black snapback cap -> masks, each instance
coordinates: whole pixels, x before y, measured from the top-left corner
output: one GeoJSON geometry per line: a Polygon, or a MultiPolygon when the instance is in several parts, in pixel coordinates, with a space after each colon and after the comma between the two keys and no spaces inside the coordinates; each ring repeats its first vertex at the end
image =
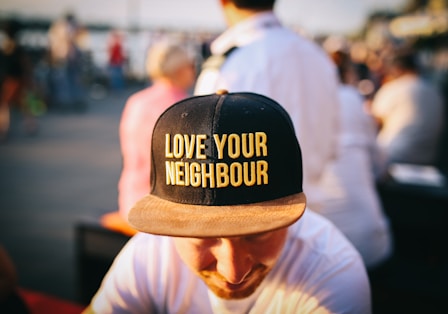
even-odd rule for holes
{"type": "Polygon", "coordinates": [[[151,192],[136,203],[129,213],[128,220],[133,227],[143,232],[164,235],[187,237],[219,237],[238,236],[264,232],[288,226],[300,218],[305,208],[306,200],[302,188],[302,165],[301,152],[290,117],[280,104],[267,97],[253,93],[229,93],[220,90],[216,94],[187,98],[168,108],[159,118],[153,130],[151,158],[151,192]]]}

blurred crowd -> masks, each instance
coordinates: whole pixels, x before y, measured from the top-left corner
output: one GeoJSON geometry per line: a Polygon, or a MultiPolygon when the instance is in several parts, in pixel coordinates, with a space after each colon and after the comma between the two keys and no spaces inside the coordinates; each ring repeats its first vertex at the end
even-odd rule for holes
{"type": "MultiPolygon", "coordinates": [[[[202,63],[210,54],[210,42],[216,37],[217,33],[161,30],[130,31],[111,28],[93,29],[83,25],[71,12],[49,24],[47,28],[33,29],[20,19],[3,19],[0,38],[2,50],[1,59],[2,104],[0,114],[0,135],[5,139],[9,125],[9,108],[20,111],[23,117],[24,130],[29,134],[35,134],[38,129],[37,117],[49,110],[75,111],[82,112],[88,110],[88,99],[103,97],[109,92],[123,90],[127,84],[138,82],[150,85],[151,80],[145,69],[147,53],[151,46],[162,39],[170,38],[185,46],[194,55],[197,74],[202,63]]],[[[310,39],[318,43],[331,55],[342,52],[351,61],[351,72],[348,84],[356,88],[364,100],[364,107],[381,127],[378,137],[379,145],[390,154],[412,154],[416,158],[394,156],[389,158],[394,161],[436,164],[445,169],[442,160],[446,154],[440,146],[445,113],[447,59],[443,48],[433,44],[425,46],[415,37],[395,37],[382,29],[374,36],[372,30],[364,32],[364,36],[348,37],[333,35],[310,39]],[[394,141],[391,134],[397,133],[398,123],[401,129],[413,119],[407,111],[407,121],[403,118],[398,122],[396,118],[388,119],[389,114],[404,115],[380,105],[386,101],[383,90],[374,102],[373,100],[385,83],[392,89],[390,81],[398,80],[397,63],[411,65],[413,71],[427,87],[420,98],[426,98],[426,92],[437,94],[432,106],[437,108],[425,110],[420,104],[420,114],[428,115],[423,119],[433,121],[431,133],[424,136],[416,129],[407,132],[407,138],[420,133],[420,143],[425,142],[426,157],[417,157],[423,152],[391,152],[389,145],[395,146],[400,140],[394,141]],[[400,53],[402,61],[392,60],[400,58],[400,53]]],[[[409,93],[420,88],[409,87],[409,93]]],[[[299,33],[305,33],[300,29],[295,29],[299,33]]],[[[425,124],[421,117],[419,124],[425,124]]],[[[411,69],[405,69],[409,75],[411,69]]]]}

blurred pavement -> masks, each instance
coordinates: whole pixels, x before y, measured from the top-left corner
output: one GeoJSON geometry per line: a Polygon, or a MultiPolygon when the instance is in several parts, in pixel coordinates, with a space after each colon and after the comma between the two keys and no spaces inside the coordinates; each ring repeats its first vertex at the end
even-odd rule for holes
{"type": "Polygon", "coordinates": [[[16,265],[19,276],[19,282],[22,287],[47,293],[62,298],[75,301],[76,296],[74,224],[84,217],[98,217],[103,213],[117,209],[117,184],[121,168],[121,158],[118,134],[119,119],[127,97],[141,86],[118,92],[112,92],[100,100],[90,100],[89,107],[85,113],[68,112],[64,113],[50,112],[39,118],[40,129],[36,136],[27,136],[23,130],[20,115],[14,114],[12,119],[11,134],[6,143],[0,143],[0,243],[6,248],[16,265]]]}

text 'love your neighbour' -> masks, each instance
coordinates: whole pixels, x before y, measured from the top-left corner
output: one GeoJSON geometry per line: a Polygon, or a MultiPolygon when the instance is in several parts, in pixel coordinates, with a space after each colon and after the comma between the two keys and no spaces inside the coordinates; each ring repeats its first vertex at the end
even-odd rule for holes
{"type": "Polygon", "coordinates": [[[212,139],[203,134],[177,134],[173,135],[169,134],[165,134],[166,180],[166,184],[170,185],[217,188],[262,185],[268,184],[268,162],[262,159],[260,160],[241,161],[241,158],[252,159],[255,157],[268,157],[267,134],[263,132],[254,132],[256,133],[228,134],[214,134],[212,139]],[[207,142],[213,140],[217,151],[217,162],[199,162],[195,160],[207,160],[207,157],[205,153],[207,142]],[[239,161],[229,162],[219,162],[230,159],[239,159],[239,161]],[[180,160],[168,160],[170,159],[182,159],[180,160]],[[188,159],[194,160],[190,162],[188,159]]]}

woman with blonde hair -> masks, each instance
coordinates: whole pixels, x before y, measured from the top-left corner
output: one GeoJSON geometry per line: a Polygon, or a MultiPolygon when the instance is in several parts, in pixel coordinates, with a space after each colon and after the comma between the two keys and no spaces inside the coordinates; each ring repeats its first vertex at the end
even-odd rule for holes
{"type": "Polygon", "coordinates": [[[102,218],[102,224],[109,228],[131,234],[135,232],[127,223],[127,214],[136,201],[149,192],[150,188],[150,148],[147,143],[150,143],[153,127],[159,116],[163,112],[170,106],[181,99],[188,97],[196,77],[194,57],[182,44],[167,40],[163,40],[152,45],[148,52],[146,66],[147,73],[152,82],[150,86],[130,96],[124,108],[120,123],[119,132],[123,166],[118,185],[118,212],[106,214],[102,218]]]}

